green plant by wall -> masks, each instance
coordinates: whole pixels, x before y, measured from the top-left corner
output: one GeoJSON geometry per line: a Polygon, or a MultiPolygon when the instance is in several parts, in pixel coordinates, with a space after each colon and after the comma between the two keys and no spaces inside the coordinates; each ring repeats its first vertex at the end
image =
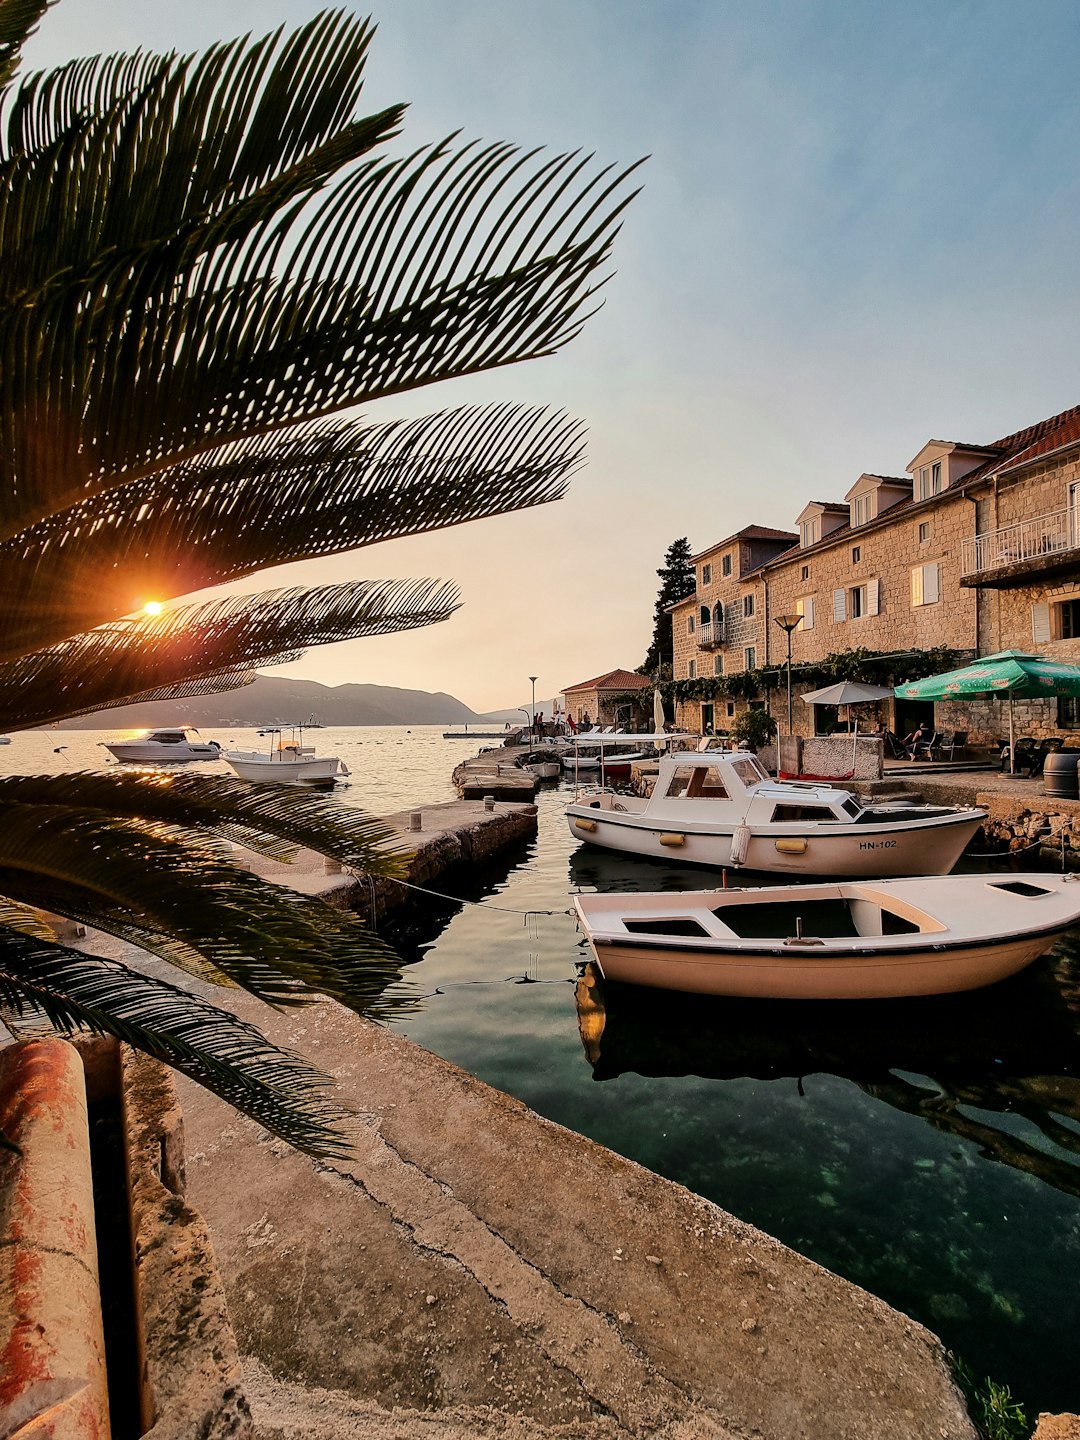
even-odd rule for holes
{"type": "Polygon", "coordinates": [[[736,718],[731,728],[732,738],[742,746],[753,749],[769,744],[775,735],[777,727],[775,721],[768,711],[758,708],[746,710],[736,718]]]}
{"type": "Polygon", "coordinates": [[[1013,1398],[1009,1387],[986,1377],[981,1383],[977,1382],[969,1366],[955,1354],[950,1356],[955,1379],[965,1398],[970,1416],[983,1440],[1026,1440],[1031,1434],[1031,1425],[1022,1404],[1013,1398]]]}

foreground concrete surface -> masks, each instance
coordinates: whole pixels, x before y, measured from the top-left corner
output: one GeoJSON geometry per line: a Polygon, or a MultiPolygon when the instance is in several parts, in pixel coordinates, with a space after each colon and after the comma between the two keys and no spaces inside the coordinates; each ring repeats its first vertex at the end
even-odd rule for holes
{"type": "Polygon", "coordinates": [[[709,1440],[756,1436],[769,1440],[891,1440],[900,1436],[952,1440],[975,1435],[933,1335],[902,1315],[683,1189],[544,1119],[410,1042],[327,1003],[288,1016],[269,1013],[244,998],[233,1006],[334,1074],[359,1113],[354,1159],[330,1163],[305,1160],[190,1083],[180,1082],[187,1127],[189,1195],[210,1226],[245,1367],[245,1385],[261,1440],[402,1436],[579,1437],[583,1440],[646,1436],[709,1440]]]}

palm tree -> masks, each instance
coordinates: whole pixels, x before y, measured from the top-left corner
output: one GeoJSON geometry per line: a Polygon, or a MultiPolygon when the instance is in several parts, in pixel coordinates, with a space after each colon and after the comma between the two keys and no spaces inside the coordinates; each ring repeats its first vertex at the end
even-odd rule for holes
{"type": "MultiPolygon", "coordinates": [[[[465,408],[403,423],[342,414],[365,402],[558,351],[591,314],[628,191],[625,177],[586,158],[446,140],[393,156],[405,107],[357,114],[373,26],[345,12],[325,11],[299,30],[217,45],[201,56],[139,54],[86,60],[16,81],[21,48],[48,8],[48,0],[0,0],[0,591],[7,599],[0,639],[0,730],[24,727],[135,700],[224,691],[313,644],[444,621],[458,605],[452,584],[368,581],[172,605],[160,618],[137,614],[143,599],[172,600],[279,565],[556,500],[582,459],[582,426],[566,415],[508,404],[465,408]]],[[[0,779],[0,1006],[16,1034],[41,1023],[115,1034],[186,1071],[301,1148],[326,1154],[344,1143],[325,1077],[193,993],[59,943],[40,912],[67,916],[282,1006],[325,994],[372,1015],[398,1004],[395,956],[354,919],[315,901],[291,899],[230,863],[223,838],[278,856],[306,844],[370,874],[399,874],[403,863],[378,821],[313,794],[263,793],[238,781],[83,774],[0,779]]]]}

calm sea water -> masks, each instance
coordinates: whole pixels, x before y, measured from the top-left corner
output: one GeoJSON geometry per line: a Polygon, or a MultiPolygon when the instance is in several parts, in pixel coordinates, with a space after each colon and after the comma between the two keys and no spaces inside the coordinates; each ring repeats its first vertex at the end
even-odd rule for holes
{"type": "MultiPolygon", "coordinates": [[[[489,874],[447,880],[453,895],[400,940],[421,1006],[397,1025],[412,1038],[550,1117],[680,1182],[879,1295],[933,1328],[976,1372],[1009,1384],[1030,1411],[1080,1408],[1080,1011],[1080,932],[1062,943],[1054,955],[1004,985],[962,997],[839,1005],[714,1001],[604,986],[588,973],[576,978],[587,953],[566,911],[572,889],[693,889],[716,882],[704,871],[607,857],[576,845],[562,817],[567,794],[557,786],[541,791],[539,837],[489,874]]],[[[438,728],[364,728],[310,731],[320,750],[342,755],[354,776],[338,797],[380,813],[453,798],[449,772],[476,744],[442,740],[438,728]]],[[[0,772],[59,771],[109,764],[100,733],[49,731],[18,735],[0,751],[0,772]]],[[[221,742],[256,743],[251,731],[208,731],[221,742]]]]}

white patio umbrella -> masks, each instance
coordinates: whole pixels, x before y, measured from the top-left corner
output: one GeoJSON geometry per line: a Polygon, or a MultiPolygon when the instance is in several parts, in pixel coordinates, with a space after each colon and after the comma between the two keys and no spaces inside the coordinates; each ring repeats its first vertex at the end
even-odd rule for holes
{"type": "Polygon", "coordinates": [[[894,692],[891,688],[850,681],[841,681],[802,696],[804,703],[811,705],[815,704],[842,707],[864,704],[892,697],[894,692]]]}

